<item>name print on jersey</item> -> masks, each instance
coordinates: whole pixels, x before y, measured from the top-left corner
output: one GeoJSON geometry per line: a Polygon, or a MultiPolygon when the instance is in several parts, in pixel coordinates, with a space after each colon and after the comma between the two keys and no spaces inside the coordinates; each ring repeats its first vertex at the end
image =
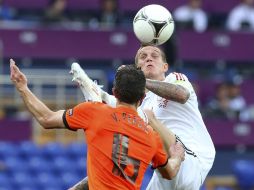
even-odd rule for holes
{"type": "Polygon", "coordinates": [[[135,126],[141,129],[146,133],[148,133],[149,129],[147,125],[141,118],[125,113],[115,113],[111,114],[111,115],[115,122],[124,121],[128,122],[130,125],[135,126]]]}

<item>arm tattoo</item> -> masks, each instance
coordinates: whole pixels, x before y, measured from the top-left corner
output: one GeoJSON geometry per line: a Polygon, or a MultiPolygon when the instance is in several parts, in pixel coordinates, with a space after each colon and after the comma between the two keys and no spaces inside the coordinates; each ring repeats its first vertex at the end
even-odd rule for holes
{"type": "Polygon", "coordinates": [[[89,190],[88,181],[88,177],[85,178],[81,181],[79,182],[72,188],[69,190],[89,190]]]}
{"type": "Polygon", "coordinates": [[[184,104],[188,99],[190,95],[188,91],[183,87],[182,86],[169,83],[160,81],[153,80],[147,79],[146,82],[146,88],[154,93],[159,96],[166,99],[174,101],[180,103],[184,104]]]}

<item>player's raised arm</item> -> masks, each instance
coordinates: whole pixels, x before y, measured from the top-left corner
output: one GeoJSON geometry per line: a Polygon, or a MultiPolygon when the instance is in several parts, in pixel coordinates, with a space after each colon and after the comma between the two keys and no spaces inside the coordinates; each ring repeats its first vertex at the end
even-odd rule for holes
{"type": "Polygon", "coordinates": [[[71,67],[71,69],[70,73],[73,77],[72,81],[77,82],[83,94],[86,101],[97,101],[102,102],[102,101],[109,105],[113,107],[116,107],[116,99],[114,96],[110,95],[102,89],[101,89],[99,85],[92,81],[86,73],[81,67],[78,63],[73,63],[71,67]]]}
{"type": "Polygon", "coordinates": [[[178,102],[183,104],[186,103],[190,95],[189,91],[182,86],[165,82],[156,80],[146,79],[146,88],[151,91],[157,95],[166,99],[178,102]]]}
{"type": "Polygon", "coordinates": [[[19,69],[16,65],[13,59],[10,59],[10,76],[11,80],[15,86],[24,102],[26,106],[30,113],[34,114],[33,115],[41,125],[45,128],[65,128],[62,118],[64,111],[65,110],[59,110],[61,111],[54,112],[51,110],[33,94],[28,87],[27,83],[27,79],[25,75],[19,69]]]}

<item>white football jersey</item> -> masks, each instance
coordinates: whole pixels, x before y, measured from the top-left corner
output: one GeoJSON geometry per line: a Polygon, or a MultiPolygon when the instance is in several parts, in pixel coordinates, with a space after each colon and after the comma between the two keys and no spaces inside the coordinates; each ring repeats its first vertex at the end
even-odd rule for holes
{"type": "MultiPolygon", "coordinates": [[[[215,156],[215,150],[214,145],[204,123],[200,112],[198,107],[198,103],[196,94],[191,84],[188,79],[184,74],[178,73],[170,73],[166,78],[164,82],[180,85],[186,88],[189,92],[190,96],[186,103],[182,104],[162,98],[151,92],[147,92],[146,96],[141,105],[142,109],[152,109],[157,119],[158,119],[168,128],[179,137],[182,142],[186,148],[186,153],[195,157],[200,161],[201,167],[201,171],[202,179],[206,179],[205,178],[212,166],[215,156]]],[[[164,180],[166,184],[170,180],[165,180],[164,180]]],[[[155,172],[152,179],[156,177],[155,172]]],[[[154,185],[153,188],[158,189],[154,185]]],[[[166,187],[166,185],[161,187],[166,187]]],[[[191,173],[188,174],[191,175],[191,173]]]]}

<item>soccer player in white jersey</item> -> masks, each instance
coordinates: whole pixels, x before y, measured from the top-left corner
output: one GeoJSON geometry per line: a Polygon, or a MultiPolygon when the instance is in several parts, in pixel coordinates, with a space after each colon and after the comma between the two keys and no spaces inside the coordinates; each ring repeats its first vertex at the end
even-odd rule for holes
{"type": "MultiPolygon", "coordinates": [[[[179,172],[174,179],[170,180],[163,179],[157,171],[155,170],[146,190],[199,190],[213,164],[215,156],[215,150],[214,145],[203,121],[198,105],[197,97],[193,88],[187,77],[181,73],[170,73],[167,77],[168,65],[164,52],[156,46],[146,46],[140,48],[137,53],[135,59],[136,66],[141,68],[147,78],[146,85],[147,91],[146,96],[141,106],[142,109],[152,109],[157,119],[167,128],[177,135],[177,140],[182,142],[186,149],[185,160],[181,165],[179,172]]],[[[103,101],[114,106],[114,97],[101,90],[100,93],[103,101]]]]}
{"type": "Polygon", "coordinates": [[[168,128],[177,135],[179,140],[185,145],[186,149],[185,161],[182,164],[179,172],[174,180],[164,180],[156,170],[146,190],[171,190],[175,189],[180,190],[198,190],[204,181],[213,164],[215,156],[215,149],[213,143],[204,123],[198,107],[197,97],[193,88],[187,77],[183,74],[179,73],[170,73],[167,77],[165,74],[168,70],[168,66],[164,52],[157,47],[151,46],[147,46],[139,49],[135,58],[136,65],[144,72],[147,79],[146,88],[150,91],[146,93],[146,96],[141,106],[143,109],[146,108],[152,109],[156,117],[168,128]]]}

